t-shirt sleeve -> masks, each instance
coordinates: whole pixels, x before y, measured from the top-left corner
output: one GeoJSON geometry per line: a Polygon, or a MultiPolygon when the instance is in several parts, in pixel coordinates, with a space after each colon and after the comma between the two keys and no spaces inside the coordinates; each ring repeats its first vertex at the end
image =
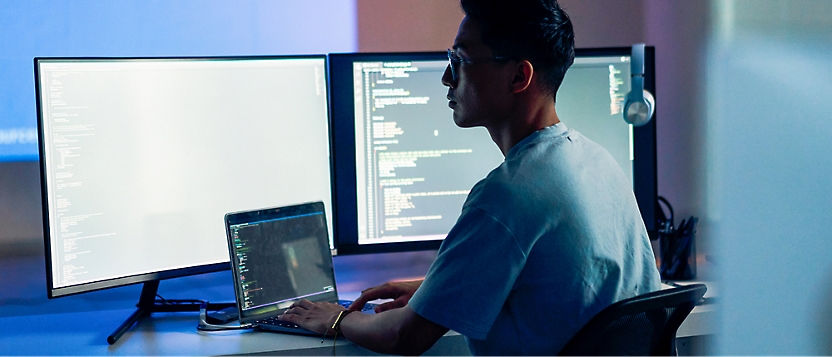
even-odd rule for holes
{"type": "Polygon", "coordinates": [[[508,228],[486,212],[477,208],[470,207],[465,209],[456,224],[443,243],[435,261],[431,266],[424,281],[409,303],[410,307],[422,317],[473,339],[485,339],[511,290],[526,261],[526,256],[518,245],[514,236],[508,228]]]}

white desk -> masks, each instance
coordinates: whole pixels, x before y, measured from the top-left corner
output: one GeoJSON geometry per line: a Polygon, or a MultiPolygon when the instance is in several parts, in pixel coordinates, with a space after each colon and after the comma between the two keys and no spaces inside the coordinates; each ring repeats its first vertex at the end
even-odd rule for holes
{"type": "MultiPolygon", "coordinates": [[[[0,355],[216,355],[239,354],[298,355],[332,355],[332,340],[328,339],[322,344],[320,338],[251,331],[197,332],[198,312],[158,313],[142,320],[127,332],[113,345],[108,345],[106,339],[134,310],[142,286],[130,286],[50,300],[46,298],[46,288],[43,255],[0,259],[0,355]]],[[[435,251],[378,256],[335,257],[335,266],[339,292],[343,298],[356,298],[361,289],[397,278],[409,278],[424,275],[435,256],[435,251]]],[[[230,271],[162,281],[158,293],[168,299],[205,299],[215,302],[232,302],[234,296],[230,271]]],[[[457,355],[470,354],[462,336],[451,332],[427,353],[457,355]]],[[[340,339],[337,343],[337,354],[342,355],[366,355],[374,353],[340,339]]]]}
{"type": "MultiPolygon", "coordinates": [[[[0,329],[0,355],[216,355],[239,354],[296,355],[332,355],[332,340],[328,338],[323,345],[320,338],[297,336],[263,332],[246,332],[234,331],[207,333],[197,331],[198,314],[194,312],[155,314],[132,328],[112,346],[107,344],[106,337],[131,314],[140,290],[138,286],[127,287],[51,300],[46,299],[42,256],[24,260],[0,260],[0,329]],[[9,288],[16,283],[19,289],[9,288]]],[[[336,258],[336,272],[339,290],[344,298],[354,298],[361,288],[397,277],[407,277],[421,269],[426,270],[433,257],[408,254],[392,256],[393,265],[385,268],[370,265],[392,264],[373,256],[369,262],[342,258],[336,258]],[[363,267],[389,275],[381,275],[362,281],[346,272],[357,270],[351,264],[359,264],[363,267]],[[396,266],[409,266],[408,271],[397,271],[396,266]]],[[[160,285],[160,294],[170,299],[185,298],[209,299],[213,302],[231,301],[233,294],[228,271],[165,281],[160,285]]],[[[696,307],[679,329],[678,337],[687,337],[716,333],[716,308],[713,304],[696,307]]],[[[426,355],[465,355],[470,353],[462,336],[450,331],[426,355]]],[[[338,340],[337,355],[366,355],[374,353],[343,340],[338,340]]]]}
{"type": "MultiPolygon", "coordinates": [[[[696,306],[677,331],[677,338],[689,337],[705,335],[715,335],[717,332],[717,309],[718,305],[714,303],[709,303],[696,306]]],[[[708,290],[704,296],[706,300],[712,301],[717,299],[717,288],[713,282],[698,280],[691,280],[693,281],[677,282],[681,285],[687,285],[701,283],[707,286],[708,290]]],[[[664,284],[663,284],[663,288],[673,288],[664,284]]]]}
{"type": "MultiPolygon", "coordinates": [[[[109,310],[109,311],[20,316],[0,318],[0,355],[219,355],[244,354],[292,355],[331,355],[333,339],[328,339],[321,343],[321,338],[249,331],[197,332],[196,327],[198,318],[196,313],[176,313],[154,314],[152,318],[145,319],[135,326],[112,346],[107,344],[106,337],[132,310],[109,310]]],[[[470,354],[461,335],[450,333],[427,353],[434,355],[453,355],[470,354]]],[[[373,353],[344,340],[338,340],[337,355],[367,355],[373,353]]]]}
{"type": "Polygon", "coordinates": [[[717,313],[718,305],[712,304],[696,306],[679,328],[677,331],[677,338],[698,336],[707,335],[715,335],[717,332],[717,313]]]}
{"type": "MultiPolygon", "coordinates": [[[[198,318],[196,313],[176,313],[156,314],[135,326],[112,346],[107,344],[105,336],[133,310],[110,310],[104,311],[17,316],[0,318],[0,355],[221,355],[244,354],[293,355],[332,355],[332,338],[321,343],[321,338],[252,331],[199,332],[195,329],[198,318]]],[[[696,308],[679,330],[679,337],[713,333],[714,310],[712,304],[696,308]]],[[[463,336],[450,331],[425,355],[470,355],[463,336]]],[[[375,354],[344,340],[337,340],[337,355],[370,355],[375,354]]]]}

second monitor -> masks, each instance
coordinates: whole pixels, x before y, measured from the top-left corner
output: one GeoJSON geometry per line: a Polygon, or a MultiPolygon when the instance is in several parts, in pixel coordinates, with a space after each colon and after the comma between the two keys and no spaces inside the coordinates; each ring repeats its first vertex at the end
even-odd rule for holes
{"type": "MultiPolygon", "coordinates": [[[[438,248],[460,214],[462,206],[471,188],[505,159],[484,128],[462,129],[454,124],[446,96],[448,88],[440,82],[448,63],[446,52],[413,53],[331,54],[330,61],[332,120],[336,215],[335,230],[339,255],[438,248]]],[[[577,50],[575,63],[567,73],[557,97],[557,109],[562,121],[603,146],[610,152],[631,180],[648,230],[653,230],[653,203],[655,199],[655,120],[644,127],[633,128],[624,121],[621,113],[624,98],[629,89],[629,48],[596,50],[577,50]]],[[[652,56],[648,56],[648,89],[652,89],[652,56]]]]}

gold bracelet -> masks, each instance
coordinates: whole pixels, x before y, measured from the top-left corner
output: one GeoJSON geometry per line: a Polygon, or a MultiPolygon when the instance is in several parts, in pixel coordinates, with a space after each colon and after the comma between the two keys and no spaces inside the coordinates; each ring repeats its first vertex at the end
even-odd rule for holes
{"type": "MultiPolygon", "coordinates": [[[[337,355],[335,350],[338,335],[340,331],[340,325],[345,316],[355,311],[356,310],[342,310],[337,317],[331,328],[334,332],[333,341],[333,356],[337,355]]],[[[326,334],[325,332],[324,337],[325,339],[326,334]]],[[[323,338],[322,340],[321,342],[323,342],[323,338]]]]}
{"type": "Polygon", "coordinates": [[[335,332],[336,336],[340,331],[340,325],[343,319],[350,313],[354,312],[356,310],[344,310],[340,312],[335,321],[331,327],[335,332]]]}

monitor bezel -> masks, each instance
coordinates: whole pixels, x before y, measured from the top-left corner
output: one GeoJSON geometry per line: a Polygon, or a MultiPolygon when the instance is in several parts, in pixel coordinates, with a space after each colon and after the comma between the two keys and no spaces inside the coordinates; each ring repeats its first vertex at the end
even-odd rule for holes
{"type": "MultiPolygon", "coordinates": [[[[367,254],[438,249],[443,240],[392,243],[358,244],[356,175],[355,168],[355,130],[353,86],[353,63],[360,61],[392,61],[447,60],[447,52],[395,52],[339,53],[329,55],[330,97],[331,111],[331,121],[333,137],[334,199],[334,211],[340,212],[333,223],[338,254],[348,255],[355,254],[367,254]]],[[[640,211],[651,240],[656,238],[656,213],[657,181],[656,158],[656,113],[654,109],[653,119],[643,126],[633,128],[634,154],[633,169],[634,191],[640,211]]],[[[603,48],[575,48],[575,57],[632,56],[632,47],[605,47],[603,48]]],[[[656,97],[655,84],[655,47],[645,46],[645,89],[649,91],[656,97]]]]}
{"type": "Polygon", "coordinates": [[[339,211],[339,215],[335,220],[333,229],[335,233],[337,254],[342,255],[380,253],[402,251],[433,250],[438,249],[443,240],[436,240],[412,242],[368,244],[362,245],[358,244],[358,237],[355,144],[355,111],[353,91],[353,63],[364,61],[411,61],[426,60],[435,61],[448,60],[447,52],[389,52],[355,53],[335,53],[329,55],[330,93],[330,107],[339,109],[332,111],[331,120],[333,136],[333,163],[335,174],[334,210],[339,211]]]}
{"type": "MultiPolygon", "coordinates": [[[[171,56],[149,57],[37,57],[33,59],[34,64],[35,98],[37,114],[38,141],[43,231],[46,273],[47,295],[49,299],[85,293],[107,289],[150,282],[222,271],[231,269],[230,260],[220,263],[211,263],[182,268],[167,269],[60,287],[54,287],[52,268],[52,249],[49,216],[47,169],[45,159],[45,153],[44,132],[41,99],[40,63],[54,61],[192,61],[214,61],[218,60],[229,61],[323,59],[325,83],[329,83],[329,68],[327,55],[321,54],[299,54],[297,55],[261,55],[239,56],[171,56]]],[[[333,138],[331,121],[332,113],[330,93],[327,89],[326,96],[327,109],[330,180],[333,221],[338,218],[334,208],[335,199],[334,195],[333,138]]]]}

